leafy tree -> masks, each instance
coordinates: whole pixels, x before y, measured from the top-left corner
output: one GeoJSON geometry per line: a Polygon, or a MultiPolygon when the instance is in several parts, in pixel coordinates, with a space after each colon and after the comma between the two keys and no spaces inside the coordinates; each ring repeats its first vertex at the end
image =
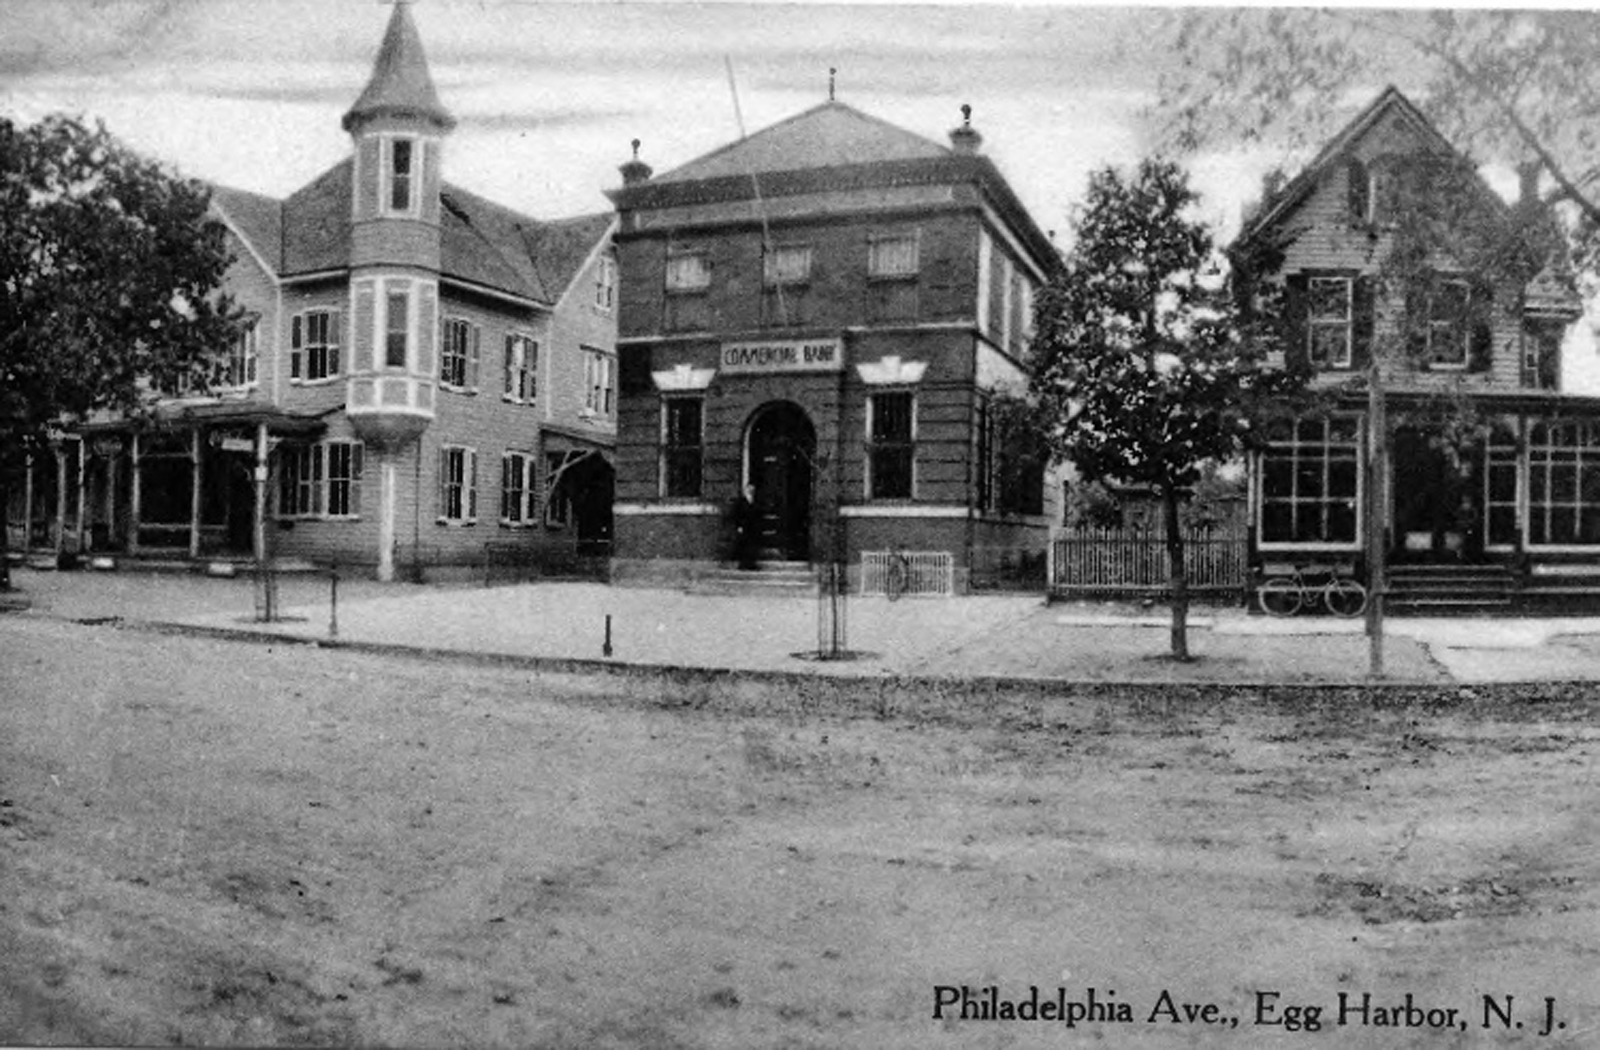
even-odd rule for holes
{"type": "MultiPolygon", "coordinates": [[[[1075,466],[1086,482],[1107,479],[1150,486],[1162,501],[1170,577],[1172,656],[1186,661],[1188,592],[1179,505],[1184,491],[1201,479],[1208,465],[1234,456],[1251,443],[1256,420],[1274,401],[1303,387],[1303,372],[1264,366],[1267,332],[1262,320],[1247,320],[1235,304],[1209,230],[1190,214],[1197,199],[1183,170],[1167,160],[1147,159],[1130,176],[1108,168],[1092,174],[1087,199],[1074,219],[1075,238],[1061,275],[1043,289],[1037,303],[1032,389],[1052,451],[1075,466]]],[[[1270,305],[1257,316],[1270,319],[1270,305]]]]}
{"type": "Polygon", "coordinates": [[[1222,9],[1196,8],[1171,15],[1172,44],[1178,60],[1161,79],[1155,111],[1173,147],[1186,149],[1268,142],[1290,149],[1321,146],[1350,115],[1331,101],[1371,95],[1388,82],[1398,83],[1451,142],[1478,161],[1544,172],[1547,201],[1564,204],[1582,263],[1589,263],[1600,240],[1600,82],[1592,58],[1600,44],[1600,16],[1591,11],[1539,10],[1222,9]]]}
{"type": "Polygon", "coordinates": [[[155,394],[207,389],[216,360],[242,331],[243,313],[219,288],[230,261],[223,226],[208,215],[209,191],[202,183],[181,178],[130,150],[101,127],[58,114],[26,127],[0,117],[0,507],[6,506],[5,479],[32,452],[44,448],[50,428],[102,411],[138,412],[155,394]]]}

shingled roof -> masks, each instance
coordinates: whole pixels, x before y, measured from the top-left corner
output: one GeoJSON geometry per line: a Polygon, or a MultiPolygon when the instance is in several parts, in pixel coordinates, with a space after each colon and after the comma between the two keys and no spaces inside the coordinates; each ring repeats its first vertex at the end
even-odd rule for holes
{"type": "Polygon", "coordinates": [[[893,161],[951,157],[952,151],[947,147],[836,101],[828,101],[653,178],[655,184],[682,182],[741,175],[893,161]]]}
{"type": "Polygon", "coordinates": [[[373,73],[365,89],[343,119],[343,128],[348,131],[369,120],[384,116],[423,118],[446,130],[454,125],[454,119],[442,105],[433,82],[419,35],[409,12],[409,3],[402,0],[396,3],[374,64],[373,73]]]}
{"type": "MultiPolygon", "coordinates": [[[[446,184],[441,193],[441,275],[543,303],[556,303],[604,237],[614,218],[610,212],[544,222],[497,204],[457,186],[446,184]]],[[[213,205],[279,276],[290,276],[348,269],[350,248],[352,161],[346,159],[283,201],[229,187],[213,186],[213,205]]]]}

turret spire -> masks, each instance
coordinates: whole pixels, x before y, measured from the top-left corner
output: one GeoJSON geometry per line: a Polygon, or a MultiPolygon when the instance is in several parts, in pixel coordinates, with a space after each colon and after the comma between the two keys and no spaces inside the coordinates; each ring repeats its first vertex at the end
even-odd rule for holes
{"type": "Polygon", "coordinates": [[[427,120],[446,132],[456,123],[440,101],[431,76],[418,32],[410,13],[410,2],[401,0],[396,3],[375,62],[372,75],[365,89],[343,119],[344,130],[353,132],[358,126],[378,117],[392,116],[427,120]]]}

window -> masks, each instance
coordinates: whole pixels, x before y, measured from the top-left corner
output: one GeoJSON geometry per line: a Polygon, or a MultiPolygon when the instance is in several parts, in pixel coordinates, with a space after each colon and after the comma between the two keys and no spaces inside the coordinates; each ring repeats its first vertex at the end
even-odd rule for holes
{"type": "Polygon", "coordinates": [[[354,442],[334,441],[326,444],[327,483],[326,513],[330,516],[355,516],[359,514],[360,502],[360,487],[363,470],[363,445],[354,442]]]}
{"type": "Polygon", "coordinates": [[[1435,368],[1466,368],[1468,361],[1469,336],[1471,329],[1469,310],[1470,306],[1470,287],[1466,281],[1451,279],[1437,282],[1428,298],[1427,343],[1427,361],[1435,368]]]}
{"type": "Polygon", "coordinates": [[[914,321],[918,312],[918,241],[916,236],[873,237],[869,242],[868,265],[868,319],[876,323],[914,321]]]}
{"type": "Polygon", "coordinates": [[[1309,299],[1307,314],[1308,353],[1313,366],[1319,368],[1350,368],[1352,360],[1353,282],[1349,277],[1310,277],[1308,284],[1309,299]]]}
{"type": "Polygon", "coordinates": [[[1361,160],[1351,159],[1346,166],[1347,188],[1347,207],[1351,221],[1361,223],[1370,222],[1372,217],[1371,207],[1372,193],[1371,177],[1365,164],[1361,160]]]}
{"type": "Polygon", "coordinates": [[[706,299],[710,283],[710,265],[708,257],[702,252],[673,252],[668,255],[666,278],[666,307],[665,326],[670,331],[702,331],[709,326],[710,320],[706,299]]]}
{"type": "Polygon", "coordinates": [[[1484,542],[1487,547],[1511,547],[1516,543],[1518,534],[1517,489],[1518,459],[1516,437],[1507,427],[1500,425],[1492,428],[1484,450],[1483,491],[1484,521],[1484,542]]]}
{"type": "Polygon", "coordinates": [[[768,247],[764,259],[764,282],[769,285],[803,284],[809,280],[812,260],[812,248],[805,245],[779,245],[768,247]]]}
{"type": "Polygon", "coordinates": [[[918,276],[918,239],[913,235],[874,237],[869,243],[869,258],[868,269],[869,277],[876,279],[909,279],[918,276]]]}
{"type": "Polygon", "coordinates": [[[1355,417],[1335,417],[1327,419],[1305,419],[1282,425],[1280,432],[1268,435],[1272,442],[1261,457],[1261,543],[1266,544],[1355,544],[1360,491],[1359,472],[1359,420],[1355,417]]]}
{"type": "Polygon", "coordinates": [[[913,497],[914,427],[915,397],[909,390],[871,394],[868,400],[869,443],[868,448],[868,496],[873,499],[909,499],[913,497]]]}
{"type": "Polygon", "coordinates": [[[597,309],[608,312],[614,308],[616,289],[616,261],[609,257],[600,257],[596,270],[594,304],[597,309]]]}
{"type": "Polygon", "coordinates": [[[442,385],[459,390],[476,389],[481,332],[481,327],[459,318],[447,318],[444,323],[441,338],[440,371],[440,381],[442,385]]]}
{"type": "Polygon", "coordinates": [[[667,290],[671,292],[694,292],[707,290],[710,283],[710,264],[705,252],[675,252],[668,255],[666,282],[667,290]]]}
{"type": "Polygon", "coordinates": [[[661,485],[663,496],[670,498],[698,498],[702,493],[702,430],[703,402],[698,398],[674,397],[663,400],[661,485]]]}
{"type": "Polygon", "coordinates": [[[457,446],[443,446],[440,451],[440,505],[439,520],[444,523],[470,524],[475,522],[477,514],[476,469],[476,454],[474,449],[457,446]]]}
{"type": "Polygon", "coordinates": [[[280,485],[278,514],[279,518],[307,517],[320,513],[323,466],[322,446],[318,445],[284,445],[282,449],[279,470],[280,485]]]}
{"type": "Polygon", "coordinates": [[[500,506],[500,523],[509,526],[525,525],[531,523],[534,490],[532,470],[534,459],[530,453],[508,451],[503,455],[500,506]]]}
{"type": "Polygon", "coordinates": [[[291,347],[290,370],[291,379],[315,381],[337,377],[340,373],[340,341],[341,329],[340,312],[336,310],[311,310],[293,317],[291,321],[291,347]]]}
{"type": "Polygon", "coordinates": [[[390,153],[388,203],[390,211],[398,213],[411,213],[413,206],[413,186],[414,176],[413,165],[415,146],[413,140],[402,138],[389,139],[390,153]]]}
{"type": "Polygon", "coordinates": [[[585,355],[585,408],[594,414],[608,417],[613,413],[615,398],[615,360],[613,355],[594,350],[586,350],[585,355]]]}
{"type": "Polygon", "coordinates": [[[504,399],[516,402],[533,403],[537,393],[537,371],[538,349],[537,343],[527,336],[513,333],[506,336],[504,346],[504,399]]]}
{"type": "Polygon", "coordinates": [[[1529,545],[1600,545],[1600,425],[1571,422],[1540,423],[1533,426],[1529,436],[1529,545]]]}
{"type": "Polygon", "coordinates": [[[770,326],[794,326],[809,322],[807,283],[811,276],[812,248],[805,245],[779,245],[767,247],[764,253],[762,297],[762,324],[770,326]]]}
{"type": "Polygon", "coordinates": [[[408,368],[410,336],[410,292],[406,291],[389,291],[385,301],[385,366],[391,368],[403,369],[408,368]]]}
{"type": "Polygon", "coordinates": [[[258,367],[259,359],[257,326],[253,323],[233,342],[225,368],[216,382],[220,385],[241,388],[255,386],[258,380],[258,367]]]}
{"type": "Polygon", "coordinates": [[[357,517],[360,513],[364,447],[360,442],[330,441],[324,443],[283,446],[280,454],[278,518],[330,517],[357,517]]]}

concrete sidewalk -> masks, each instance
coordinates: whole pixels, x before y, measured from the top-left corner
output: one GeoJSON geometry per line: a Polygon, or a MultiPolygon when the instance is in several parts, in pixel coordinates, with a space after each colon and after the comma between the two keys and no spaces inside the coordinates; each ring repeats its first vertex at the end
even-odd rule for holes
{"type": "MultiPolygon", "coordinates": [[[[1367,642],[1360,622],[1317,618],[1274,620],[1233,608],[1197,607],[1190,628],[1191,663],[1178,665],[1165,657],[1168,647],[1166,610],[1096,604],[1046,605],[1036,596],[991,596],[951,599],[850,598],[845,601],[846,641],[854,660],[817,660],[820,607],[816,598],[707,596],[583,583],[541,583],[496,587],[424,587],[345,580],[340,586],[338,637],[342,641],[487,654],[653,665],[878,677],[888,675],[1023,677],[1092,681],[1360,683],[1367,680],[1367,642]],[[603,656],[606,616],[611,618],[612,656],[603,656]]],[[[112,618],[198,627],[261,631],[310,640],[330,637],[330,588],[326,575],[284,576],[280,587],[281,622],[256,623],[252,582],[181,575],[64,573],[18,570],[14,582],[31,598],[32,614],[80,620],[112,618]]],[[[1600,680],[1600,618],[1558,619],[1391,619],[1385,652],[1387,678],[1401,682],[1600,680]]]]}

